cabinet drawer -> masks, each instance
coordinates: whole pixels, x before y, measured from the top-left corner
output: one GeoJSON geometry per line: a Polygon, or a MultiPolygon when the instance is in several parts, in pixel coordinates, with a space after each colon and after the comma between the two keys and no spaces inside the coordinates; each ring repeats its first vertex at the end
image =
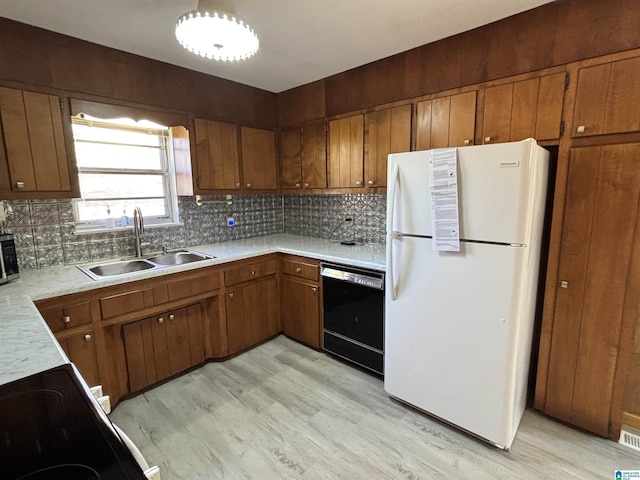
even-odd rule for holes
{"type": "Polygon", "coordinates": [[[154,304],[154,297],[152,288],[151,289],[137,290],[106,297],[100,299],[100,303],[102,314],[102,319],[108,319],[126,313],[153,306],[154,304]]]}
{"type": "Polygon", "coordinates": [[[168,300],[172,301],[192,296],[201,294],[219,289],[219,273],[215,272],[206,276],[198,277],[186,280],[174,282],[168,284],[168,300]]]}
{"type": "Polygon", "coordinates": [[[227,270],[224,272],[225,278],[225,285],[228,286],[248,281],[265,276],[276,274],[276,259],[248,264],[227,270]]]}
{"type": "Polygon", "coordinates": [[[57,332],[80,325],[92,323],[91,312],[89,302],[82,302],[84,303],[75,304],[60,308],[41,311],[41,315],[45,320],[52,332],[57,332]]]}
{"type": "Polygon", "coordinates": [[[289,275],[316,281],[320,280],[319,279],[319,269],[318,265],[291,260],[282,260],[282,265],[283,273],[289,275]]]}

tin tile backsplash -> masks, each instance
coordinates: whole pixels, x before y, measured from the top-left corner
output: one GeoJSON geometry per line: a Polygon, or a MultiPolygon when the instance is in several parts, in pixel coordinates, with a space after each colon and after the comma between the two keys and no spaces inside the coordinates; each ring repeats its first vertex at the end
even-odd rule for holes
{"type": "MultiPolygon", "coordinates": [[[[233,196],[233,205],[207,204],[197,207],[194,197],[179,197],[180,226],[156,227],[147,228],[143,238],[143,252],[159,251],[164,247],[173,249],[286,232],[293,234],[377,244],[385,244],[385,228],[386,195],[374,194],[353,194],[335,195],[324,194],[320,195],[269,195],[233,196]],[[231,216],[237,225],[228,228],[226,219],[231,216]]],[[[14,234],[20,269],[36,269],[59,265],[70,265],[134,255],[133,229],[114,230],[110,232],[76,235],[74,230],[72,201],[68,199],[53,200],[23,200],[9,201],[14,213],[7,219],[7,230],[14,234]]]]}
{"type": "Polygon", "coordinates": [[[351,194],[333,195],[321,194],[319,195],[293,195],[284,197],[284,231],[288,233],[318,237],[335,240],[341,240],[378,244],[385,244],[386,195],[376,194],[351,194]]]}
{"type": "MultiPolygon", "coordinates": [[[[14,213],[7,218],[7,231],[14,234],[20,269],[36,269],[59,265],[70,265],[134,255],[133,232],[131,228],[101,233],[75,235],[72,201],[68,199],[54,200],[37,200],[9,201],[14,213]]],[[[143,236],[143,253],[161,250],[163,246],[169,249],[247,238],[283,232],[283,212],[282,197],[278,195],[234,196],[232,205],[220,204],[207,204],[197,207],[194,197],[179,197],[179,215],[182,226],[148,227],[143,236]],[[227,219],[231,215],[237,224],[233,227],[227,227],[227,219]]]]}

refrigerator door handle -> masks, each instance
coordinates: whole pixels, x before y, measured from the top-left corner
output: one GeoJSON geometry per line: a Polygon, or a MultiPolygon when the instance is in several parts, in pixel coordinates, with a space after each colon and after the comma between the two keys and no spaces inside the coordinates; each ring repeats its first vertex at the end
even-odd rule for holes
{"type": "Polygon", "coordinates": [[[397,293],[393,265],[394,239],[397,237],[393,231],[395,207],[396,191],[399,174],[399,165],[395,163],[392,169],[388,185],[390,198],[388,217],[387,230],[389,234],[388,240],[390,243],[388,251],[389,258],[388,259],[388,275],[390,279],[390,293],[392,301],[397,300],[397,293]]]}
{"type": "Polygon", "coordinates": [[[394,275],[394,271],[393,264],[394,266],[393,257],[394,245],[394,241],[397,237],[395,233],[390,235],[388,241],[392,243],[389,246],[388,270],[387,274],[390,280],[390,294],[392,301],[396,301],[397,297],[397,293],[394,275]]]}
{"type": "Polygon", "coordinates": [[[391,235],[393,231],[395,208],[396,191],[399,175],[399,165],[395,163],[392,169],[391,174],[388,185],[389,189],[388,195],[390,195],[389,212],[387,222],[387,232],[391,235]]]}

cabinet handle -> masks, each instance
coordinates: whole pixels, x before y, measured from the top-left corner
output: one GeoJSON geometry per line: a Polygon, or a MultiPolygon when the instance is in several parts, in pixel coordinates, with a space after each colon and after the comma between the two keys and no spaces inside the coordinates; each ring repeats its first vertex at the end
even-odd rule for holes
{"type": "Polygon", "coordinates": [[[310,184],[305,182],[304,184],[304,188],[309,188],[310,184]]]}
{"type": "Polygon", "coordinates": [[[311,290],[314,294],[315,293],[317,292],[317,287],[312,287],[311,290]]]}
{"type": "Polygon", "coordinates": [[[163,317],[159,317],[158,319],[158,323],[162,324],[164,322],[164,318],[163,317]]]}
{"type": "Polygon", "coordinates": [[[301,186],[301,184],[300,183],[296,183],[295,186],[296,188],[300,188],[301,186]]]}
{"type": "Polygon", "coordinates": [[[169,317],[170,320],[172,320],[176,317],[175,316],[174,314],[170,314],[169,317]]]}
{"type": "Polygon", "coordinates": [[[67,324],[71,322],[70,316],[63,316],[62,318],[63,322],[67,324]]]}
{"type": "Polygon", "coordinates": [[[471,140],[467,138],[468,139],[464,139],[464,145],[469,145],[471,144],[471,140]]]}
{"type": "Polygon", "coordinates": [[[16,187],[19,189],[23,189],[25,186],[24,182],[20,181],[17,181],[16,183],[16,187]]]}
{"type": "Polygon", "coordinates": [[[92,337],[92,335],[90,334],[86,334],[84,337],[86,342],[91,341],[92,337]]]}
{"type": "Polygon", "coordinates": [[[369,186],[373,186],[374,185],[374,181],[372,180],[370,180],[367,182],[369,186]]]}
{"type": "Polygon", "coordinates": [[[251,184],[249,183],[247,183],[246,186],[247,188],[251,188],[251,184]]]}
{"type": "Polygon", "coordinates": [[[234,293],[229,293],[228,295],[230,299],[233,299],[234,297],[234,293]]]}
{"type": "Polygon", "coordinates": [[[489,136],[488,136],[484,138],[484,142],[487,143],[491,142],[492,138],[489,136]]]}
{"type": "Polygon", "coordinates": [[[355,184],[357,186],[361,186],[362,184],[362,182],[360,181],[356,181],[355,184]]]}
{"type": "Polygon", "coordinates": [[[586,129],[586,126],[584,125],[579,125],[576,130],[578,134],[579,133],[584,133],[586,129]]]}
{"type": "Polygon", "coordinates": [[[239,182],[235,184],[236,188],[240,188],[240,183],[239,182]]]}
{"type": "Polygon", "coordinates": [[[301,273],[302,269],[299,267],[296,268],[296,273],[301,273]]]}

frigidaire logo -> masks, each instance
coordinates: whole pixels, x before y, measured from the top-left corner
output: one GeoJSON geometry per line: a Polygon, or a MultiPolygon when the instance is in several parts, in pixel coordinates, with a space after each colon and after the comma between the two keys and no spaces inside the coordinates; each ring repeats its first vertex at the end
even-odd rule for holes
{"type": "Polygon", "coordinates": [[[518,161],[500,161],[499,163],[499,167],[501,168],[518,167],[520,162],[518,161]]]}

